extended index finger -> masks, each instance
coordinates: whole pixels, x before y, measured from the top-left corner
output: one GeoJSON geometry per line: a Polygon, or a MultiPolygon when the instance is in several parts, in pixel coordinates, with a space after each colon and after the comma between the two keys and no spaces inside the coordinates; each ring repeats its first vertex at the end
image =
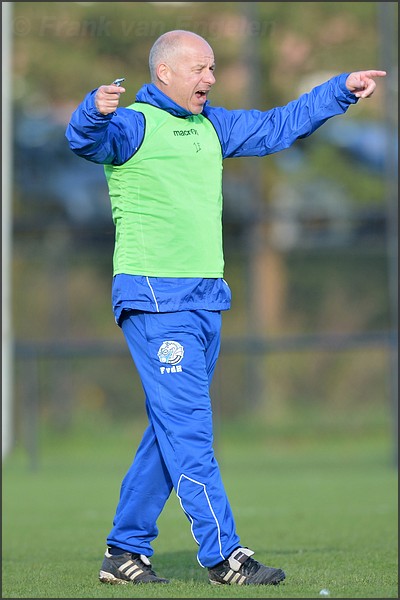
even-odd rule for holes
{"type": "Polygon", "coordinates": [[[382,70],[368,70],[363,73],[369,77],[383,77],[387,75],[387,72],[382,70]]]}

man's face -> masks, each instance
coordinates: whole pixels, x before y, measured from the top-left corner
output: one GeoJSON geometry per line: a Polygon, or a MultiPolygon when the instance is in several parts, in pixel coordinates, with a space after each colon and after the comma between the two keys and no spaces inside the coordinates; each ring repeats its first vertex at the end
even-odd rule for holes
{"type": "Polygon", "coordinates": [[[212,86],[215,82],[214,71],[215,65],[213,52],[209,45],[204,41],[195,39],[190,41],[183,43],[168,65],[165,65],[164,78],[166,86],[162,88],[165,93],[179,105],[194,114],[201,114],[209,92],[212,86]]]}

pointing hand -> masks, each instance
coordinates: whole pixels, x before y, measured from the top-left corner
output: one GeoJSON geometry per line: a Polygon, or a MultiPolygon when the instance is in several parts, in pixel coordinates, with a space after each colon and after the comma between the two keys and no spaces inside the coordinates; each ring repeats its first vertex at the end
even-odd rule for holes
{"type": "Polygon", "coordinates": [[[346,81],[346,87],[358,98],[366,98],[370,97],[373,93],[376,87],[376,83],[373,78],[380,77],[386,77],[386,71],[374,70],[369,70],[365,71],[354,72],[349,75],[346,81]]]}

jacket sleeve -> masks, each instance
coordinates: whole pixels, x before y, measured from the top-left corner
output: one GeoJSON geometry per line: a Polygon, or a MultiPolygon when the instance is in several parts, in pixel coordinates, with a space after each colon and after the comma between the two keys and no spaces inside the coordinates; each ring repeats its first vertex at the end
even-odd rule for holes
{"type": "Polygon", "coordinates": [[[97,111],[94,100],[96,90],[92,90],[72,114],[70,121],[66,129],[65,135],[72,151],[79,156],[95,163],[121,165],[134,155],[143,140],[145,125],[142,113],[122,107],[107,115],[103,115],[97,111]]]}
{"type": "Polygon", "coordinates": [[[223,108],[206,107],[204,114],[213,124],[221,142],[223,158],[249,156],[263,156],[278,152],[291,146],[297,139],[307,137],[331,117],[345,113],[350,105],[357,102],[358,98],[348,91],[345,84],[348,73],[334,77],[284,106],[274,108],[265,112],[254,110],[237,110],[229,111],[223,108]]]}

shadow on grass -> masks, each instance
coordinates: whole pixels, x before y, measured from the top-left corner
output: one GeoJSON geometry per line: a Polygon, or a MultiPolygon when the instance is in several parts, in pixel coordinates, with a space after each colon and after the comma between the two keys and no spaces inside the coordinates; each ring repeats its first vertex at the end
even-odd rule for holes
{"type": "MultiPolygon", "coordinates": [[[[182,581],[204,583],[208,583],[207,569],[201,567],[197,560],[196,551],[174,551],[172,552],[159,552],[152,557],[152,565],[158,575],[164,577],[182,581]]],[[[255,559],[269,566],[283,568],[282,565],[277,563],[276,559],[280,557],[295,556],[303,557],[309,555],[328,555],[331,553],[336,554],[340,549],[332,547],[316,547],[304,549],[299,548],[283,550],[258,549],[254,556],[255,559]],[[274,558],[270,565],[263,557],[273,556],[274,558]]]]}
{"type": "Polygon", "coordinates": [[[176,580],[189,582],[208,583],[207,570],[201,567],[198,562],[196,550],[190,551],[186,551],[159,552],[152,557],[152,565],[157,574],[163,577],[172,578],[176,580]]]}

